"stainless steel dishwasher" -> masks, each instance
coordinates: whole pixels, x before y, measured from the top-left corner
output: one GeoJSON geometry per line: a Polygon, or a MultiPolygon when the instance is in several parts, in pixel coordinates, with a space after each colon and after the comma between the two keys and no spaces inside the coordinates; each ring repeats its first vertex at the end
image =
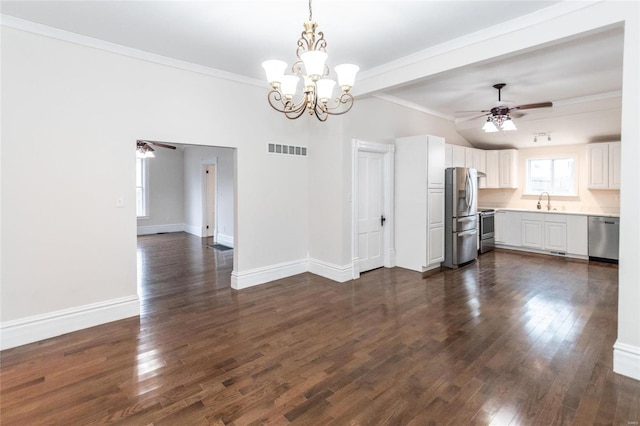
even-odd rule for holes
{"type": "Polygon", "coordinates": [[[589,216],[588,241],[588,251],[589,259],[605,261],[614,263],[618,263],[619,245],[619,218],[615,217],[589,216]]]}

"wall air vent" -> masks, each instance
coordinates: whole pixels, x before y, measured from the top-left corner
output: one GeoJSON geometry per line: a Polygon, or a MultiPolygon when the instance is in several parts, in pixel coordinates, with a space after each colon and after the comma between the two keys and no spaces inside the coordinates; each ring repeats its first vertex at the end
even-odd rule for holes
{"type": "Polygon", "coordinates": [[[300,156],[307,156],[307,147],[279,144],[272,143],[268,143],[268,153],[273,154],[289,155],[300,156]]]}

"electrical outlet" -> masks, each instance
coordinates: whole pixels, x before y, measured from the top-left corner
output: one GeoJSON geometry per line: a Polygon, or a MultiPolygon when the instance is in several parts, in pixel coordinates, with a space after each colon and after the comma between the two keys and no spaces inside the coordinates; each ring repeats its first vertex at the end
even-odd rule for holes
{"type": "Polygon", "coordinates": [[[119,208],[123,208],[124,206],[124,198],[121,197],[116,199],[116,207],[119,208]]]}

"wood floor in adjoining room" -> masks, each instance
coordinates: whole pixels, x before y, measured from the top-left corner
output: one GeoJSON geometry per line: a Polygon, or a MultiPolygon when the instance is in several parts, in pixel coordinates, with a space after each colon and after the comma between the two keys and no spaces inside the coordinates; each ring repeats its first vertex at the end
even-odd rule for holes
{"type": "Polygon", "coordinates": [[[138,264],[142,317],[119,321],[1,352],[0,424],[7,425],[120,423],[135,425],[266,424],[369,425],[490,424],[502,425],[601,424],[637,425],[640,418],[640,382],[612,373],[612,346],[616,337],[617,295],[617,268],[609,265],[498,250],[482,255],[475,264],[423,278],[419,273],[398,268],[370,271],[358,280],[341,284],[307,273],[240,291],[229,289],[233,252],[208,249],[201,239],[183,233],[138,237],[138,264]]]}

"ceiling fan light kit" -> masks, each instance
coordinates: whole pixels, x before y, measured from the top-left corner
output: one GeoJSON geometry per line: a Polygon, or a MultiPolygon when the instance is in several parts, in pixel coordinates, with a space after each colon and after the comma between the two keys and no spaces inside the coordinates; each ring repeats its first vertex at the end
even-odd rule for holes
{"type": "Polygon", "coordinates": [[[292,75],[284,75],[287,64],[280,60],[267,60],[262,63],[268,81],[272,88],[267,95],[268,101],[272,108],[284,114],[288,119],[298,119],[306,110],[310,115],[314,115],[321,121],[326,121],[329,115],[339,115],[347,112],[353,107],[354,99],[350,92],[360,67],[350,64],[337,65],[334,69],[337,75],[341,93],[338,97],[333,98],[333,92],[336,82],[328,78],[329,74],[329,68],[325,63],[328,57],[326,50],[326,43],[323,32],[316,33],[317,23],[312,20],[312,13],[311,0],[309,0],[309,20],[304,22],[304,30],[298,40],[296,54],[298,59],[291,67],[292,75]],[[294,100],[301,73],[303,80],[303,96],[298,101],[294,100]],[[304,65],[304,74],[302,69],[304,65]]]}
{"type": "Polygon", "coordinates": [[[154,141],[144,140],[136,140],[136,158],[155,158],[154,152],[155,150],[149,145],[156,145],[154,146],[175,150],[176,148],[175,146],[164,143],[154,141]]]}
{"type": "Polygon", "coordinates": [[[517,130],[517,128],[509,113],[516,110],[530,109],[548,107],[552,106],[552,102],[546,102],[509,107],[502,104],[501,97],[501,91],[506,85],[506,83],[499,83],[492,86],[498,90],[498,106],[481,112],[489,112],[487,119],[482,128],[483,131],[489,133],[498,132],[499,130],[506,131],[512,131],[517,130]]]}

